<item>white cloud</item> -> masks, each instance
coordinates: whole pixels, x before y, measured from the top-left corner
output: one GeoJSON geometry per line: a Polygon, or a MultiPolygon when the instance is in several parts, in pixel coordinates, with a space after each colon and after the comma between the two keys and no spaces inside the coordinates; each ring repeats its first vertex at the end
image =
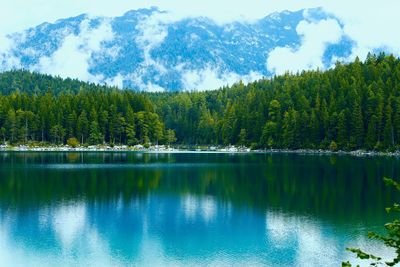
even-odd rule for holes
{"type": "Polygon", "coordinates": [[[86,223],[86,207],[82,204],[74,204],[72,205],[64,205],[60,207],[56,210],[54,214],[53,225],[54,229],[58,236],[64,249],[68,249],[77,238],[79,234],[83,231],[86,223]]]}
{"type": "Polygon", "coordinates": [[[174,21],[170,13],[160,13],[156,12],[150,16],[146,17],[138,24],[137,28],[140,33],[135,40],[139,47],[143,50],[144,56],[144,61],[141,65],[145,68],[150,66],[154,66],[160,73],[166,73],[166,68],[160,62],[156,62],[151,56],[150,51],[160,45],[168,35],[167,23],[174,21]]]}
{"type": "Polygon", "coordinates": [[[131,89],[137,89],[142,91],[153,92],[162,92],[166,90],[160,86],[149,81],[145,82],[143,80],[142,76],[145,72],[145,68],[140,68],[139,70],[135,72],[128,75],[124,76],[124,80],[128,80],[132,82],[138,87],[134,88],[131,89]]]}
{"type": "Polygon", "coordinates": [[[202,69],[196,70],[182,70],[182,81],[184,89],[190,91],[197,91],[218,89],[219,88],[226,85],[231,85],[241,80],[246,83],[262,78],[262,74],[255,72],[251,72],[246,75],[240,75],[236,73],[232,72],[224,72],[217,67],[210,66],[210,65],[202,69]]]}
{"type": "Polygon", "coordinates": [[[11,49],[13,45],[13,41],[9,38],[0,34],[0,70],[7,69],[7,70],[17,68],[21,65],[20,62],[19,58],[15,57],[11,52],[11,49]]]}
{"type": "MultiPolygon", "coordinates": [[[[214,90],[227,85],[231,85],[240,81],[247,83],[263,78],[262,74],[257,72],[251,72],[246,75],[242,75],[232,72],[224,72],[217,68],[210,65],[204,68],[197,70],[185,70],[185,64],[181,64],[173,68],[179,72],[182,78],[183,90],[190,91],[195,91],[214,90]]],[[[107,84],[116,86],[120,88],[124,88],[122,86],[124,81],[131,81],[136,87],[132,89],[136,89],[148,92],[162,92],[168,90],[153,82],[149,81],[144,82],[142,77],[146,72],[146,67],[144,65],[136,71],[127,75],[123,75],[119,74],[112,78],[105,80],[107,84]]]]}
{"type": "Polygon", "coordinates": [[[217,211],[217,204],[214,198],[213,198],[209,196],[202,198],[200,202],[201,213],[203,218],[206,221],[204,222],[209,222],[215,219],[217,211]]]}
{"type": "Polygon", "coordinates": [[[294,257],[295,263],[292,265],[299,266],[328,266],[336,260],[342,258],[342,254],[341,250],[331,249],[337,246],[334,239],[328,235],[324,234],[321,222],[314,220],[310,220],[309,218],[301,216],[288,216],[284,213],[268,211],[266,215],[265,225],[266,227],[265,231],[267,238],[271,240],[271,245],[280,248],[286,248],[292,246],[297,245],[297,249],[294,257]]]}
{"type": "Polygon", "coordinates": [[[400,1],[396,0],[367,0],[354,0],[350,1],[342,0],[300,0],[296,1],[292,0],[272,0],[275,4],[274,9],[279,10],[287,9],[292,10],[293,5],[298,9],[304,8],[319,7],[339,18],[341,22],[344,26],[343,33],[349,36],[354,40],[355,44],[352,54],[347,60],[351,60],[358,56],[362,59],[366,58],[367,53],[377,48],[385,48],[386,51],[400,56],[400,40],[396,34],[398,31],[398,25],[400,25],[400,16],[398,16],[398,10],[400,10],[400,1]]]}
{"type": "Polygon", "coordinates": [[[149,82],[147,82],[144,87],[145,88],[144,90],[148,92],[161,92],[165,91],[165,88],[162,87],[156,84],[149,82]]]}
{"type": "Polygon", "coordinates": [[[195,197],[191,195],[187,195],[183,197],[182,202],[182,209],[187,220],[191,220],[195,219],[197,211],[198,211],[199,207],[199,203],[198,198],[195,197]]]}
{"type": "Polygon", "coordinates": [[[115,86],[121,89],[123,88],[124,76],[119,73],[115,76],[116,77],[106,79],[104,82],[108,85],[115,86]]]}
{"type": "Polygon", "coordinates": [[[92,75],[89,71],[91,55],[101,49],[102,42],[110,40],[113,38],[113,33],[109,20],[104,20],[96,29],[90,29],[89,24],[90,20],[86,19],[81,23],[79,35],[71,34],[65,37],[62,44],[58,50],[48,57],[46,56],[40,58],[39,63],[33,68],[38,71],[63,77],[77,78],[83,80],[93,82],[100,82],[103,77],[98,75],[92,75]]]}
{"type": "Polygon", "coordinates": [[[328,19],[326,20],[322,20],[316,23],[312,23],[305,21],[301,21],[296,28],[297,33],[302,36],[301,45],[298,49],[293,49],[289,47],[278,47],[274,49],[269,53],[267,61],[267,69],[276,73],[277,74],[281,74],[287,71],[295,72],[297,71],[315,69],[324,67],[322,59],[327,45],[331,43],[337,43],[340,39],[343,33],[341,28],[337,21],[333,19],[328,19]]]}
{"type": "Polygon", "coordinates": [[[400,10],[400,2],[396,0],[373,1],[352,0],[354,1],[347,1],[340,5],[335,5],[331,3],[325,9],[330,11],[341,19],[344,24],[344,32],[356,41],[356,46],[353,51],[352,59],[356,56],[363,58],[374,49],[384,47],[389,52],[400,55],[400,40],[397,35],[398,29],[398,25],[400,25],[400,17],[398,14],[398,10],[400,10]]]}

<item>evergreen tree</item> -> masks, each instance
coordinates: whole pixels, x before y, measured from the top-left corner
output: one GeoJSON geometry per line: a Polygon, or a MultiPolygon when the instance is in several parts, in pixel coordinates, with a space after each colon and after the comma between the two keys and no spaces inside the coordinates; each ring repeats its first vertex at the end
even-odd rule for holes
{"type": "Polygon", "coordinates": [[[166,140],[168,145],[169,145],[177,141],[177,138],[176,138],[174,130],[170,129],[169,128],[166,132],[166,140]]]}
{"type": "Polygon", "coordinates": [[[241,129],[238,137],[239,140],[238,143],[240,146],[246,146],[248,142],[247,141],[247,133],[246,129],[241,129]]]}
{"type": "Polygon", "coordinates": [[[99,128],[99,126],[96,120],[94,120],[90,123],[89,140],[89,144],[93,145],[100,144],[103,142],[104,138],[99,128]]]}
{"type": "Polygon", "coordinates": [[[383,137],[383,144],[385,148],[388,148],[394,146],[394,130],[392,122],[392,109],[390,104],[388,104],[385,109],[385,123],[383,137]]]}
{"type": "Polygon", "coordinates": [[[126,132],[127,144],[133,146],[131,145],[135,145],[139,142],[138,141],[136,137],[136,132],[135,127],[136,129],[135,120],[135,116],[133,110],[129,104],[127,108],[126,119],[126,129],[125,127],[126,132]]]}
{"type": "Polygon", "coordinates": [[[346,110],[345,112],[344,110],[340,112],[338,120],[338,136],[337,141],[339,148],[343,149],[347,149],[348,145],[348,132],[347,121],[346,110]]]}
{"type": "Polygon", "coordinates": [[[396,144],[400,145],[400,98],[398,98],[396,102],[396,110],[394,114],[393,123],[394,130],[395,142],[396,144]]]}
{"type": "Polygon", "coordinates": [[[229,103],[222,123],[222,139],[225,145],[226,144],[234,144],[235,142],[235,137],[237,119],[235,113],[235,107],[230,104],[229,103]]]}
{"type": "Polygon", "coordinates": [[[5,128],[8,134],[10,142],[14,142],[17,134],[16,115],[15,111],[12,109],[10,109],[7,114],[7,116],[5,122],[5,128]]]}
{"type": "Polygon", "coordinates": [[[77,123],[77,134],[80,138],[81,145],[82,144],[84,144],[84,142],[88,134],[89,130],[89,122],[87,118],[87,115],[85,110],[83,110],[78,118],[77,123]]]}
{"type": "Polygon", "coordinates": [[[351,131],[350,144],[351,148],[356,149],[361,148],[363,144],[364,129],[363,122],[361,107],[358,101],[355,101],[351,118],[351,131]]]}
{"type": "Polygon", "coordinates": [[[277,123],[272,121],[267,121],[264,127],[263,128],[262,136],[260,141],[262,146],[265,148],[270,148],[277,147],[277,123]]]}
{"type": "Polygon", "coordinates": [[[57,124],[57,125],[52,126],[50,130],[50,135],[52,138],[54,143],[59,144],[63,144],[65,135],[65,130],[62,126],[57,124]]]}
{"type": "Polygon", "coordinates": [[[373,114],[369,122],[368,127],[365,143],[366,148],[370,150],[374,149],[374,148],[376,145],[378,140],[377,139],[377,116],[373,114]]]}
{"type": "Polygon", "coordinates": [[[69,114],[67,118],[67,122],[66,133],[67,137],[71,138],[76,136],[76,131],[77,115],[75,111],[73,111],[73,112],[69,114]]]}

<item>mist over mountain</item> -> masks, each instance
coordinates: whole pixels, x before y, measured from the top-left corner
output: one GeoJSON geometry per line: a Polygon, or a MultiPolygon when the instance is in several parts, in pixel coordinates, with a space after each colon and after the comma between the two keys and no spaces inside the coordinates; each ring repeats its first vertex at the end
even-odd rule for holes
{"type": "Polygon", "coordinates": [[[92,17],[85,15],[59,20],[54,23],[44,23],[35,27],[8,36],[9,46],[0,50],[0,71],[22,68],[63,77],[77,78],[86,81],[114,85],[123,88],[131,88],[137,90],[154,91],[207,90],[213,89],[242,80],[246,82],[288,71],[298,71],[318,68],[322,69],[330,67],[338,60],[347,58],[352,54],[353,42],[350,37],[343,33],[343,26],[338,18],[326,13],[321,9],[307,9],[294,12],[285,11],[271,14],[257,21],[239,21],[221,24],[204,17],[174,18],[171,14],[155,8],[132,10],[118,17],[92,17]]]}

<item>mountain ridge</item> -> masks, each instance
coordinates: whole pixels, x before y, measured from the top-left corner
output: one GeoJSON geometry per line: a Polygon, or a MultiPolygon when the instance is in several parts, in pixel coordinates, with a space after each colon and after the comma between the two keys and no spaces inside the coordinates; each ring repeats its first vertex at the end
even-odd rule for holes
{"type": "MultiPolygon", "coordinates": [[[[113,17],[91,17],[86,14],[58,20],[53,23],[43,23],[19,33],[15,33],[8,36],[14,43],[14,48],[0,54],[0,70],[6,70],[20,68],[66,77],[75,78],[91,82],[115,85],[119,87],[148,91],[164,91],[199,90],[213,89],[242,80],[248,82],[274,74],[278,71],[269,61],[273,52],[297,53],[302,50],[313,27],[322,27],[330,23],[336,31],[344,28],[338,19],[319,8],[304,10],[275,12],[261,19],[249,22],[235,21],[223,24],[219,24],[207,17],[174,18],[171,14],[155,7],[128,11],[121,16],[113,17]]],[[[340,35],[320,44],[323,48],[320,62],[310,62],[305,68],[328,68],[338,59],[351,55],[352,42],[349,36],[340,35]]]]}

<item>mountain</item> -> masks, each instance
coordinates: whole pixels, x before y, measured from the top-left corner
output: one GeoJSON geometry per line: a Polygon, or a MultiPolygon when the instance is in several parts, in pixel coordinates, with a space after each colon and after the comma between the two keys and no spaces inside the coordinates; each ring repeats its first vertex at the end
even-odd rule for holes
{"type": "Polygon", "coordinates": [[[197,17],[177,19],[167,12],[162,11],[157,8],[130,11],[119,17],[92,17],[85,15],[59,20],[54,23],[47,23],[7,36],[13,46],[0,52],[0,71],[20,68],[98,83],[105,83],[127,88],[149,91],[209,90],[241,80],[246,82],[275,74],[287,66],[289,70],[296,66],[296,57],[310,52],[315,53],[316,61],[306,62],[297,68],[326,68],[332,66],[337,59],[346,58],[351,54],[353,43],[351,39],[340,32],[343,26],[338,19],[320,9],[311,9],[294,12],[285,11],[271,14],[259,20],[250,22],[241,21],[219,24],[205,17],[197,17]],[[324,31],[326,26],[327,31],[337,33],[325,40],[313,41],[312,37],[320,31],[324,31]],[[282,54],[288,58],[288,62],[279,62],[282,54]]]}

